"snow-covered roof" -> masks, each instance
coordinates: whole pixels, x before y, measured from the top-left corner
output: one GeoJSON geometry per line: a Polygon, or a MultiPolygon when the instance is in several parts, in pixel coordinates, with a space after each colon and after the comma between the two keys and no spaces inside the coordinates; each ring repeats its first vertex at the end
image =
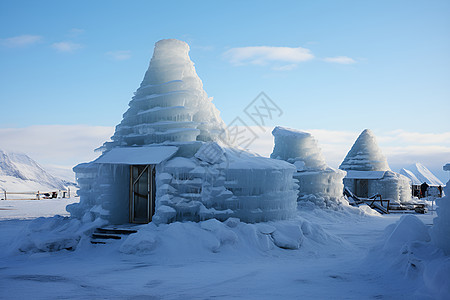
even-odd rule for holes
{"type": "Polygon", "coordinates": [[[177,151],[179,147],[171,146],[156,146],[152,147],[137,147],[115,148],[106,153],[96,160],[95,163],[106,164],[114,164],[137,165],[158,164],[172,157],[177,151]]]}
{"type": "Polygon", "coordinates": [[[380,179],[384,177],[385,171],[358,171],[350,170],[348,171],[347,172],[346,179],[380,179]]]}

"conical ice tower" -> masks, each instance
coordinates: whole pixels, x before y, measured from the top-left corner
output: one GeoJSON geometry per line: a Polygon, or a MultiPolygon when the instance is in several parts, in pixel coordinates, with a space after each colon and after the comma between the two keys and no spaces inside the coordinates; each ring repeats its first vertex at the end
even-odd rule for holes
{"type": "Polygon", "coordinates": [[[354,170],[359,171],[386,171],[390,170],[386,158],[382,153],[376,141],[374,134],[369,129],[365,129],[360,135],[357,139],[349,152],[342,163],[339,168],[346,171],[354,170]]]}
{"type": "Polygon", "coordinates": [[[148,69],[141,84],[129,104],[129,108],[123,116],[123,120],[117,126],[111,142],[104,144],[104,150],[108,150],[114,147],[135,146],[172,142],[209,141],[216,140],[223,131],[225,126],[219,115],[219,111],[215,107],[203,89],[202,82],[196,73],[194,65],[189,56],[189,47],[187,43],[174,39],[166,39],[156,42],[153,56],[148,69]]]}

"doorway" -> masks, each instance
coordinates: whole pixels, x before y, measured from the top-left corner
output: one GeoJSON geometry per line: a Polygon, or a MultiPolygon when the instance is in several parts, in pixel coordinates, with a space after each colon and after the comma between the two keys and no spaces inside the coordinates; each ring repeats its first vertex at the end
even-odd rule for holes
{"type": "Polygon", "coordinates": [[[151,222],[153,216],[155,212],[155,165],[130,165],[130,223],[145,224],[151,222]]]}
{"type": "Polygon", "coordinates": [[[355,191],[356,196],[364,198],[368,198],[368,179],[356,179],[355,182],[355,191]]]}

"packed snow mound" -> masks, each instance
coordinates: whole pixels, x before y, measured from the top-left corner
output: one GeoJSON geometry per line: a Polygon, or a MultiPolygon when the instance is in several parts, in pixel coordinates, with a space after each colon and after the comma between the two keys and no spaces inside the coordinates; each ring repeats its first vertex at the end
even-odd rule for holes
{"type": "Polygon", "coordinates": [[[204,90],[202,82],[196,73],[194,65],[189,56],[189,47],[187,43],[174,39],[167,39],[156,42],[154,53],[147,71],[141,84],[129,104],[129,108],[125,113],[112,138],[113,142],[104,144],[103,150],[108,150],[117,146],[145,145],[158,143],[171,142],[212,141],[225,138],[224,130],[225,126],[219,115],[218,111],[204,90]]]}
{"type": "Polygon", "coordinates": [[[448,255],[450,255],[450,182],[449,180],[444,188],[445,197],[436,200],[437,207],[437,217],[433,221],[434,225],[432,229],[432,233],[433,242],[440,248],[448,255]]]}
{"type": "Polygon", "coordinates": [[[50,174],[46,171],[36,162],[24,153],[8,152],[0,150],[0,189],[18,192],[24,192],[30,190],[64,189],[65,189],[65,182],[62,180],[50,174]]]}
{"type": "MultiPolygon", "coordinates": [[[[431,230],[431,238],[429,228],[418,218],[413,215],[406,215],[401,217],[399,221],[388,226],[385,230],[385,238],[382,243],[370,251],[367,259],[369,264],[377,264],[376,268],[386,269],[384,273],[394,276],[402,276],[416,288],[411,295],[413,298],[436,299],[447,299],[450,292],[450,258],[436,248],[435,243],[430,242],[435,238],[432,233],[435,233],[436,221],[431,230]],[[373,259],[379,257],[383,257],[383,262],[381,265],[379,261],[373,259]]],[[[443,242],[448,242],[448,237],[449,233],[448,228],[446,234],[441,236],[443,242]]]]}
{"type": "Polygon", "coordinates": [[[271,158],[283,160],[293,164],[296,168],[294,175],[298,185],[298,201],[307,201],[315,203],[318,207],[336,208],[340,205],[343,192],[343,179],[345,175],[344,171],[334,169],[327,166],[317,142],[311,134],[306,132],[278,126],[272,131],[275,141],[274,149],[271,158]]]}
{"type": "Polygon", "coordinates": [[[293,129],[277,126],[272,131],[275,141],[273,152],[270,157],[287,161],[296,165],[298,171],[307,170],[324,170],[327,166],[321,152],[321,150],[318,146],[317,142],[311,134],[309,133],[293,129]]]}
{"type": "Polygon", "coordinates": [[[409,178],[414,185],[419,185],[425,182],[429,185],[432,186],[442,186],[443,184],[430,170],[420,163],[416,163],[404,168],[402,168],[399,173],[409,178]]]}
{"type": "Polygon", "coordinates": [[[357,139],[349,152],[339,167],[339,169],[348,171],[352,170],[363,171],[385,171],[390,170],[386,158],[382,153],[377,143],[374,135],[371,130],[365,129],[360,135],[357,139]]]}

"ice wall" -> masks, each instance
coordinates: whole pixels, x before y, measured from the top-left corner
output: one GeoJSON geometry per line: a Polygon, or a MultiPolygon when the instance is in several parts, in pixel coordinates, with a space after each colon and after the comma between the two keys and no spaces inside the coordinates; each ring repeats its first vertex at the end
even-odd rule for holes
{"type": "Polygon", "coordinates": [[[355,142],[342,163],[338,169],[345,170],[370,171],[385,171],[390,170],[386,158],[382,153],[377,143],[374,135],[371,130],[365,129],[360,135],[355,142]]]}
{"type": "MultiPolygon", "coordinates": [[[[433,221],[433,225],[431,233],[433,242],[440,248],[444,251],[446,255],[450,255],[450,179],[444,188],[445,197],[436,200],[437,207],[437,217],[433,221]]],[[[450,164],[447,164],[444,168],[444,170],[450,171],[450,164]]]]}
{"type": "Polygon", "coordinates": [[[199,150],[194,157],[176,157],[159,166],[157,180],[156,216],[154,220],[160,222],[181,221],[185,220],[198,221],[213,218],[224,220],[230,217],[237,217],[243,221],[252,223],[271,220],[286,219],[293,216],[296,210],[297,188],[292,176],[295,169],[292,165],[284,162],[256,156],[243,152],[236,152],[232,149],[224,149],[215,143],[205,143],[199,150]],[[211,150],[212,146],[216,150],[211,150]]]}
{"type": "Polygon", "coordinates": [[[298,185],[298,201],[311,201],[322,207],[336,207],[340,202],[343,192],[343,184],[342,182],[345,172],[328,167],[324,159],[316,141],[310,133],[282,127],[278,126],[272,131],[275,141],[274,149],[271,158],[281,159],[293,164],[296,168],[294,175],[298,185]]]}
{"type": "Polygon", "coordinates": [[[129,104],[129,108],[125,113],[112,138],[112,142],[104,144],[103,150],[107,150],[117,146],[147,145],[157,143],[199,141],[216,140],[224,131],[225,126],[219,115],[219,112],[209,98],[203,88],[202,82],[196,73],[193,62],[189,58],[189,47],[187,43],[174,39],[167,39],[156,42],[153,56],[148,69],[141,84],[129,104]]]}

